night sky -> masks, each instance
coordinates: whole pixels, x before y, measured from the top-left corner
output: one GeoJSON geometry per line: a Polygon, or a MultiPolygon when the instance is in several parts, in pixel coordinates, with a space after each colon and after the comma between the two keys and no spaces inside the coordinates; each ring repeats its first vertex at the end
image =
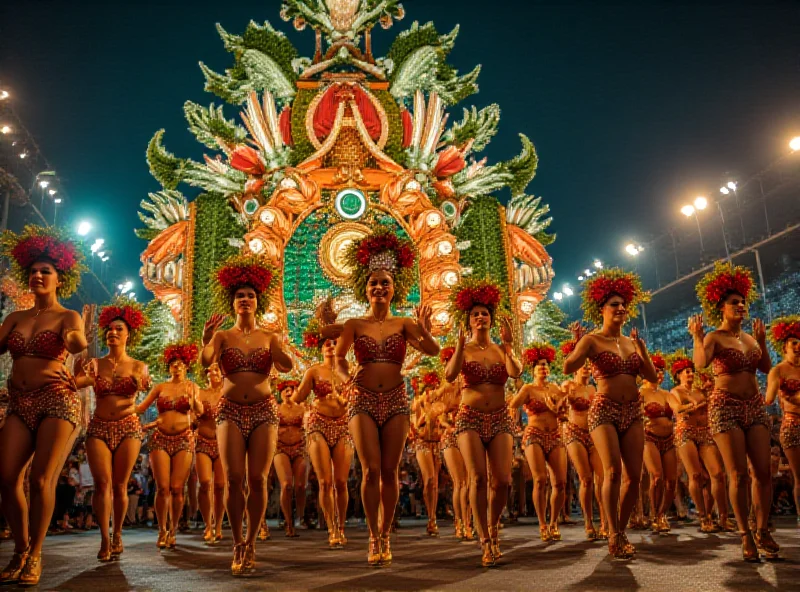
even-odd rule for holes
{"type": "MultiPolygon", "coordinates": [[[[631,237],[643,241],[679,222],[678,205],[699,193],[713,194],[725,172],[750,176],[787,151],[789,137],[800,134],[800,4],[793,2],[716,2],[712,4],[653,2],[566,2],[412,1],[405,2],[407,19],[374,36],[375,54],[383,55],[391,40],[414,20],[435,22],[441,33],[460,23],[461,31],[449,60],[464,73],[481,63],[480,92],[463,105],[498,103],[502,110],[500,131],[485,153],[491,161],[509,158],[519,152],[518,132],[529,135],[540,156],[539,173],[527,190],[550,204],[558,239],[550,248],[559,280],[570,280],[595,257],[610,260],[631,237]]],[[[218,21],[230,32],[241,33],[250,19],[269,22],[287,33],[302,55],[313,55],[313,32],[296,32],[278,17],[279,2],[105,2],[5,0],[0,7],[0,83],[12,91],[17,111],[61,177],[71,200],[62,211],[68,220],[91,217],[113,251],[115,280],[137,276],[143,242],[133,236],[139,200],[160,187],[148,174],[144,148],[156,130],[166,128],[165,146],[177,155],[201,158],[202,148],[187,131],[181,107],[187,98],[205,104],[221,101],[203,91],[204,79],[196,63],[201,60],[218,72],[233,64],[213,26],[218,21]]],[[[460,118],[460,105],[451,117],[460,118]]],[[[237,111],[228,105],[229,118],[237,111]]]]}

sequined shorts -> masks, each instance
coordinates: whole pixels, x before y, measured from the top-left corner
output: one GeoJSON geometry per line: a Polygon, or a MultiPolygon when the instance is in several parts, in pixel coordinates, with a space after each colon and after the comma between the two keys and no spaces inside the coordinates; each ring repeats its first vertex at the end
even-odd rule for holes
{"type": "Polygon", "coordinates": [[[440,442],[439,440],[430,440],[416,439],[414,446],[414,452],[425,452],[427,451],[435,455],[437,455],[441,451],[440,442]]]}
{"type": "Polygon", "coordinates": [[[142,441],[144,436],[139,418],[135,413],[117,420],[104,420],[95,416],[89,423],[86,436],[96,438],[104,442],[112,453],[114,452],[125,438],[132,438],[142,441]]]}
{"type": "Polygon", "coordinates": [[[82,403],[79,395],[72,386],[62,383],[52,383],[31,391],[19,391],[9,388],[9,404],[6,416],[17,415],[31,432],[36,432],[43,419],[54,418],[65,420],[75,426],[81,425],[82,409],[82,403]]]}
{"type": "Polygon", "coordinates": [[[530,425],[525,428],[522,440],[523,449],[533,445],[539,445],[546,457],[555,449],[559,447],[563,447],[563,443],[559,429],[548,431],[539,429],[530,425]]]}
{"type": "Polygon", "coordinates": [[[569,421],[567,421],[562,424],[562,440],[565,446],[567,446],[575,441],[579,441],[586,449],[588,453],[593,449],[594,445],[591,439],[589,430],[569,421]]]}
{"type": "Polygon", "coordinates": [[[708,399],[709,425],[712,436],[735,428],[739,428],[745,431],[755,425],[764,425],[769,428],[769,419],[766,411],[764,399],[758,394],[750,399],[744,400],[735,397],[725,390],[715,388],[708,399]]]}
{"type": "Polygon", "coordinates": [[[203,454],[209,457],[212,461],[216,461],[219,457],[219,448],[217,438],[207,438],[196,432],[196,445],[195,450],[196,454],[203,454]]]}
{"type": "Polygon", "coordinates": [[[410,415],[410,409],[405,384],[401,383],[389,391],[378,393],[364,388],[353,382],[347,390],[348,406],[348,421],[360,413],[368,415],[373,419],[380,429],[389,419],[399,414],[410,415]]]}
{"type": "Polygon", "coordinates": [[[654,444],[659,453],[662,455],[675,447],[675,440],[674,433],[671,433],[665,436],[658,436],[645,429],[645,441],[654,444]]]}
{"type": "Polygon", "coordinates": [[[338,417],[330,417],[313,410],[308,417],[306,428],[306,433],[310,440],[312,434],[317,433],[322,435],[330,449],[333,449],[343,438],[347,438],[347,444],[352,446],[352,441],[349,434],[348,427],[348,415],[344,414],[338,417]]]}
{"type": "Polygon", "coordinates": [[[780,430],[780,442],[783,449],[787,449],[800,446],[800,416],[790,413],[786,413],[783,419],[780,430]]]}
{"type": "Polygon", "coordinates": [[[450,448],[458,448],[457,436],[454,428],[446,430],[442,435],[440,442],[440,448],[442,451],[446,450],[450,448]]]}
{"type": "Polygon", "coordinates": [[[466,405],[460,405],[455,419],[456,427],[455,431],[456,435],[466,431],[475,431],[479,436],[484,444],[488,444],[498,435],[502,433],[507,433],[514,436],[514,426],[510,414],[505,406],[497,410],[485,412],[466,405]]]}
{"type": "Polygon", "coordinates": [[[276,456],[282,454],[286,455],[291,463],[292,463],[298,458],[305,456],[306,449],[305,440],[301,440],[293,444],[285,444],[279,441],[277,443],[276,456]]]}
{"type": "Polygon", "coordinates": [[[641,421],[642,417],[642,413],[641,398],[627,402],[619,402],[599,393],[593,397],[588,414],[588,429],[591,433],[599,426],[605,424],[611,424],[616,428],[617,432],[621,434],[625,432],[636,422],[641,421]]]}
{"type": "Polygon", "coordinates": [[[166,434],[157,428],[149,439],[149,451],[161,450],[167,453],[171,457],[179,452],[186,451],[192,453],[194,452],[194,433],[189,427],[185,430],[175,435],[170,435],[166,434]]]}
{"type": "Polygon", "coordinates": [[[217,408],[217,426],[228,420],[237,426],[246,442],[256,428],[265,423],[275,426],[279,424],[278,406],[273,396],[268,397],[256,403],[250,404],[240,404],[223,397],[220,401],[217,408]]]}
{"type": "Polygon", "coordinates": [[[678,447],[680,447],[691,441],[698,447],[704,446],[715,445],[708,426],[687,425],[679,421],[675,429],[675,440],[678,447]]]}

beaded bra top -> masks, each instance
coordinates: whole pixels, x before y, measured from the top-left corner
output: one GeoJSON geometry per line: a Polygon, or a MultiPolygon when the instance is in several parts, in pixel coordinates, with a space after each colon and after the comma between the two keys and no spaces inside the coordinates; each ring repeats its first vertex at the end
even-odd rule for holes
{"type": "Polygon", "coordinates": [[[52,359],[63,363],[66,359],[67,355],[66,346],[60,334],[50,330],[44,330],[32,336],[27,342],[19,331],[14,330],[9,335],[7,342],[7,347],[13,361],[23,356],[27,356],[52,359]]]}
{"type": "Polygon", "coordinates": [[[109,396],[117,396],[129,398],[134,396],[139,391],[137,379],[133,376],[121,377],[115,377],[110,380],[102,376],[97,376],[95,380],[94,390],[96,398],[101,398],[109,396]]]}
{"type": "Polygon", "coordinates": [[[217,406],[207,402],[203,402],[203,412],[199,415],[197,417],[198,420],[215,420],[217,415],[217,406]]]}
{"type": "Polygon", "coordinates": [[[716,355],[712,362],[712,371],[715,376],[727,375],[742,372],[756,373],[758,365],[762,355],[761,349],[758,346],[746,353],[734,348],[724,348],[716,355]]]}
{"type": "Polygon", "coordinates": [[[673,409],[667,404],[662,405],[657,402],[650,402],[644,406],[644,414],[650,419],[655,419],[663,417],[668,418],[673,418],[673,409]]]}
{"type": "Polygon", "coordinates": [[[222,349],[219,359],[219,365],[222,372],[225,376],[236,373],[243,372],[252,372],[267,375],[269,375],[272,367],[272,361],[271,352],[268,348],[260,347],[245,353],[239,348],[233,347],[222,349]]]}
{"type": "Polygon", "coordinates": [[[333,392],[333,387],[330,381],[320,380],[315,382],[312,390],[317,398],[321,399],[326,397],[333,392]]]}
{"type": "Polygon", "coordinates": [[[294,427],[298,428],[302,427],[303,423],[303,415],[298,416],[294,417],[288,418],[281,414],[279,414],[279,427],[294,427]]]}
{"type": "Polygon", "coordinates": [[[590,359],[592,373],[595,379],[603,379],[625,374],[634,376],[638,375],[642,364],[640,356],[635,352],[626,358],[623,357],[614,352],[606,350],[598,354],[590,359]]]}
{"type": "Polygon", "coordinates": [[[780,390],[787,393],[793,394],[800,391],[800,379],[794,379],[782,378],[780,382],[780,390]]]}
{"type": "Polygon", "coordinates": [[[361,335],[355,339],[353,347],[355,356],[359,365],[364,365],[370,363],[392,363],[402,365],[405,359],[406,353],[406,340],[403,334],[399,333],[395,333],[388,336],[383,344],[379,344],[374,338],[368,335],[361,335]]]}
{"type": "Polygon", "coordinates": [[[580,397],[572,400],[570,404],[571,408],[575,411],[582,412],[588,411],[591,405],[591,400],[588,398],[580,397]]]}
{"type": "Polygon", "coordinates": [[[491,364],[488,368],[476,361],[463,362],[461,374],[464,379],[466,387],[471,387],[483,384],[494,384],[504,386],[509,376],[504,363],[497,363],[491,364]]]}
{"type": "Polygon", "coordinates": [[[185,395],[183,395],[174,400],[166,399],[159,397],[157,401],[157,408],[159,413],[163,413],[169,411],[176,411],[180,413],[188,413],[191,407],[191,403],[189,397],[185,395]]]}
{"type": "Polygon", "coordinates": [[[528,415],[537,415],[542,414],[550,410],[548,406],[544,402],[540,400],[533,400],[523,406],[525,410],[528,415]]]}

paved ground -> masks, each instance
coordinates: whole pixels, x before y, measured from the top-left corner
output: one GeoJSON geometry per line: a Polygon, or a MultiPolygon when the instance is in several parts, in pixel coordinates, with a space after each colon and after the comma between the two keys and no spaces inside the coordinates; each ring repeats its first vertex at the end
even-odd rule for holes
{"type": "MultiPolygon", "coordinates": [[[[623,563],[609,561],[604,543],[582,541],[582,527],[563,527],[564,542],[546,545],[535,538],[539,529],[531,522],[504,528],[501,537],[505,555],[500,565],[491,569],[480,568],[478,545],[455,541],[450,524],[442,525],[442,536],[436,540],[425,536],[423,522],[404,524],[393,540],[394,564],[386,568],[369,568],[366,564],[366,531],[363,526],[348,528],[349,544],[347,550],[329,551],[323,532],[302,530],[300,539],[287,539],[274,527],[272,540],[257,545],[258,573],[248,578],[232,579],[228,572],[231,554],[230,537],[214,548],[203,546],[200,532],[179,536],[177,550],[160,552],[155,546],[156,532],[150,529],[124,531],[125,552],[120,561],[104,565],[95,561],[99,539],[98,531],[49,537],[45,546],[44,575],[39,590],[87,591],[122,590],[146,591],[299,590],[331,591],[336,590],[571,590],[577,592],[592,590],[704,591],[709,590],[800,590],[800,532],[793,521],[779,521],[775,539],[782,545],[782,560],[750,565],[742,562],[738,535],[702,535],[693,527],[675,528],[669,536],[654,536],[638,532],[630,537],[640,552],[635,560],[623,563]]],[[[5,565],[13,549],[10,541],[0,543],[0,564],[5,565]]]]}

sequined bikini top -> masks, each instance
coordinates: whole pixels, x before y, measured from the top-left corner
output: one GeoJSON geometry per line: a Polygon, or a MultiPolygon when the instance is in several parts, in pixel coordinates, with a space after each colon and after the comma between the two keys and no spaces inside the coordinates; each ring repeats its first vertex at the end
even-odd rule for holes
{"type": "Polygon", "coordinates": [[[210,404],[207,402],[203,402],[203,412],[196,418],[199,420],[215,420],[217,415],[217,406],[210,404]]]}
{"type": "Polygon", "coordinates": [[[724,348],[715,356],[712,362],[712,371],[715,376],[725,375],[743,372],[756,373],[763,351],[757,346],[755,348],[746,353],[734,348],[724,348]]]}
{"type": "Polygon", "coordinates": [[[13,361],[23,356],[27,356],[52,359],[63,363],[66,359],[67,355],[66,346],[60,334],[50,330],[44,330],[34,335],[26,342],[22,334],[18,331],[14,330],[9,335],[7,342],[7,347],[13,361]]]}
{"type": "Polygon", "coordinates": [[[541,400],[533,400],[523,406],[525,410],[528,415],[538,415],[550,411],[549,407],[541,400]]]}
{"type": "Polygon", "coordinates": [[[494,384],[504,386],[509,376],[504,363],[497,363],[491,364],[488,368],[476,361],[463,362],[461,374],[464,379],[466,388],[483,384],[494,384]]]}
{"type": "Polygon", "coordinates": [[[302,427],[303,423],[303,417],[302,415],[290,418],[287,418],[281,414],[279,414],[279,427],[294,427],[298,428],[302,427]]]}
{"type": "Polygon", "coordinates": [[[614,352],[606,350],[602,352],[590,359],[592,373],[595,379],[608,378],[624,374],[635,376],[639,374],[642,363],[640,356],[635,352],[626,358],[623,357],[614,352]]]}
{"type": "Polygon", "coordinates": [[[319,380],[315,382],[313,387],[313,391],[316,397],[320,399],[325,398],[333,392],[333,387],[330,381],[319,380]]]}
{"type": "Polygon", "coordinates": [[[94,390],[96,398],[101,398],[109,396],[117,396],[129,398],[135,396],[139,389],[137,380],[133,376],[121,377],[115,377],[110,380],[102,376],[97,376],[95,380],[94,390]]]}
{"type": "Polygon", "coordinates": [[[180,413],[188,413],[191,407],[191,403],[189,397],[185,395],[183,395],[174,400],[166,399],[159,397],[157,401],[157,408],[159,413],[163,413],[167,411],[176,411],[180,413]]]}
{"type": "Polygon", "coordinates": [[[644,414],[650,419],[655,419],[663,417],[668,418],[673,418],[673,409],[667,404],[662,405],[657,402],[649,402],[644,407],[644,414]]]}
{"type": "Polygon", "coordinates": [[[251,372],[269,375],[272,367],[272,361],[271,352],[268,348],[260,347],[245,354],[240,348],[234,347],[222,349],[219,359],[219,365],[222,372],[225,376],[236,373],[243,372],[251,372]]]}
{"type": "Polygon", "coordinates": [[[591,405],[591,399],[587,398],[580,397],[573,400],[570,405],[574,411],[583,412],[588,411],[591,405]]]}
{"type": "Polygon", "coordinates": [[[361,335],[355,339],[353,347],[356,359],[359,365],[371,363],[393,363],[402,365],[405,359],[406,351],[406,340],[402,333],[396,333],[388,336],[383,344],[379,344],[374,338],[368,335],[361,335]]]}
{"type": "Polygon", "coordinates": [[[800,391],[800,379],[794,379],[782,378],[780,382],[780,390],[787,393],[795,393],[800,391]]]}

